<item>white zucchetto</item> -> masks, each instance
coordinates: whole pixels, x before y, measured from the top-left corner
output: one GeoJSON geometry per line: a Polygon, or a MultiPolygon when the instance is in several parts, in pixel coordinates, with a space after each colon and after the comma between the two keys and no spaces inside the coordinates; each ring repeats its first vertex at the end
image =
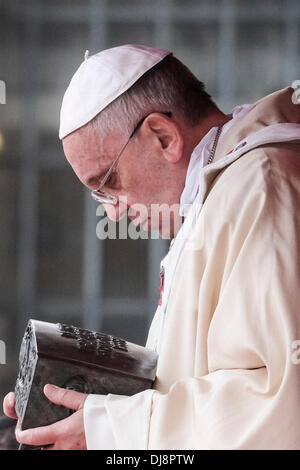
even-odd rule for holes
{"type": "Polygon", "coordinates": [[[86,51],[85,58],[73,76],[69,85],[64,95],[60,115],[60,121],[59,138],[62,139],[69,134],[78,129],[90,121],[101,111],[113,101],[131,87],[140,77],[157,64],[168,55],[172,54],[170,51],[152,48],[140,45],[133,45],[129,44],[104,50],[94,55],[90,56],[88,51],[86,51]]]}

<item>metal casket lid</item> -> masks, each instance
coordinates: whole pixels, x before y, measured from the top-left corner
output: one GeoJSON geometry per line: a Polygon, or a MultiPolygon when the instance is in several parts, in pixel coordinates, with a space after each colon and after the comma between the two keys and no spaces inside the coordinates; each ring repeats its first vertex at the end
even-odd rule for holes
{"type": "Polygon", "coordinates": [[[106,368],[119,373],[125,373],[140,378],[151,381],[155,379],[157,359],[158,356],[156,352],[139,345],[134,344],[114,336],[58,323],[53,323],[30,319],[27,328],[31,328],[36,342],[38,356],[72,363],[88,365],[89,367],[100,368],[106,368]]]}

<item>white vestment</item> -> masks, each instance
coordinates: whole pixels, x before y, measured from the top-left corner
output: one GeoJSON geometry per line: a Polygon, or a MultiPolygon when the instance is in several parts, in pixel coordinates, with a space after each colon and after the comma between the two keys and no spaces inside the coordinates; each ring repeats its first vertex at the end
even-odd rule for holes
{"type": "Polygon", "coordinates": [[[90,395],[85,404],[85,426],[88,448],[149,449],[295,449],[300,447],[300,371],[297,348],[300,337],[300,316],[298,312],[300,301],[300,259],[299,244],[300,222],[299,207],[300,185],[300,116],[299,105],[293,103],[291,97],[293,90],[288,88],[260,100],[228,129],[220,139],[213,164],[206,166],[200,173],[199,190],[182,228],[189,222],[190,230],[173,268],[174,274],[169,282],[167,299],[157,311],[151,326],[146,347],[153,348],[159,346],[157,376],[153,389],[128,397],[109,394],[106,398],[90,395]],[[104,414],[109,423],[108,441],[101,429],[104,414]],[[163,334],[159,341],[162,324],[163,334]]]}

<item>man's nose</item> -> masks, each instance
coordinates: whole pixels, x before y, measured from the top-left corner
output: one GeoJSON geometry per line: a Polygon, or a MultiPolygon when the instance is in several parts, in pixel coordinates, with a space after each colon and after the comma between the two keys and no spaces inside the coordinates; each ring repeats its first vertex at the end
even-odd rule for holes
{"type": "Polygon", "coordinates": [[[120,221],[122,217],[126,214],[128,210],[128,206],[125,200],[121,198],[118,201],[117,205],[107,204],[103,203],[104,208],[110,220],[116,222],[120,221]]]}

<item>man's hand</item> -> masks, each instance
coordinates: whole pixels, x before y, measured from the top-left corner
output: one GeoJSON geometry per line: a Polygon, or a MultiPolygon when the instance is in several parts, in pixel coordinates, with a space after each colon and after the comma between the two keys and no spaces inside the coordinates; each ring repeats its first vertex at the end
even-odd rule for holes
{"type": "MultiPolygon", "coordinates": [[[[73,414],[66,418],[50,425],[21,431],[18,423],[16,429],[16,439],[21,443],[31,445],[46,447],[47,450],[86,450],[86,444],[83,417],[83,409],[84,403],[88,395],[74,391],[57,387],[49,384],[44,387],[44,393],[50,401],[56,404],[64,406],[75,411],[73,414]]],[[[15,410],[15,394],[11,392],[4,398],[3,408],[6,415],[12,418],[17,418],[15,410]]]]}
{"type": "Polygon", "coordinates": [[[5,397],[3,403],[3,410],[6,416],[7,416],[13,419],[18,419],[15,409],[15,396],[14,392],[9,392],[5,397]]]}

